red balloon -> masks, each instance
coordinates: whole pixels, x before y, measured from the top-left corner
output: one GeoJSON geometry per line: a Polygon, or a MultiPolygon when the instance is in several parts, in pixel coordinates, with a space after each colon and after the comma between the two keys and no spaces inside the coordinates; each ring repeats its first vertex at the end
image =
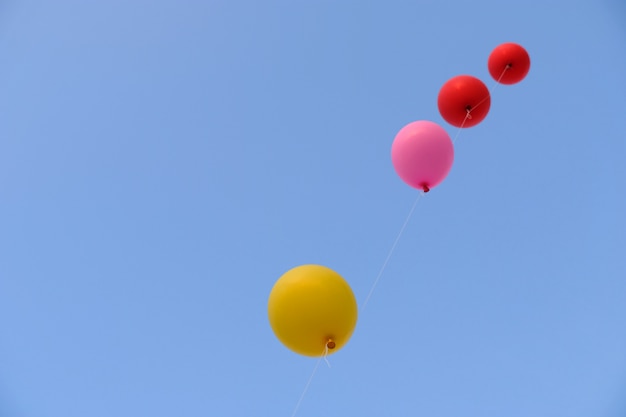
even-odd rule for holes
{"type": "Polygon", "coordinates": [[[445,83],[440,90],[438,98],[438,103],[439,111],[443,118],[453,126],[466,128],[474,126],[480,123],[488,114],[490,107],[490,94],[488,89],[484,83],[477,78],[467,75],[461,75],[452,78],[445,83]]]}
{"type": "Polygon", "coordinates": [[[524,79],[530,68],[530,58],[526,50],[520,45],[513,43],[503,43],[495,48],[491,53],[488,60],[488,68],[491,75],[499,83],[508,85],[517,83],[524,79]]]}

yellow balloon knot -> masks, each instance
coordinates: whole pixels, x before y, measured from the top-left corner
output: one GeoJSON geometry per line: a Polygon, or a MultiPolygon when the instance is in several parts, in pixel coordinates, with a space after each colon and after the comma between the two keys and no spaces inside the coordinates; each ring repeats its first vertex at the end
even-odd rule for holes
{"type": "Polygon", "coordinates": [[[336,345],[334,341],[331,339],[329,339],[326,345],[328,348],[329,349],[334,349],[336,345]]]}

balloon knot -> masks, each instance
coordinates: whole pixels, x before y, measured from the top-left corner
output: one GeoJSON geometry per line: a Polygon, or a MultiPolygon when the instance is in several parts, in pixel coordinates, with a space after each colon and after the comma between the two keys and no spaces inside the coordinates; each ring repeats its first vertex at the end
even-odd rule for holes
{"type": "Polygon", "coordinates": [[[335,342],[331,339],[329,339],[326,345],[328,349],[332,349],[331,350],[335,348],[336,346],[335,342]]]}
{"type": "Polygon", "coordinates": [[[425,184],[421,187],[423,187],[423,192],[426,193],[430,191],[430,188],[426,185],[425,184]]]}

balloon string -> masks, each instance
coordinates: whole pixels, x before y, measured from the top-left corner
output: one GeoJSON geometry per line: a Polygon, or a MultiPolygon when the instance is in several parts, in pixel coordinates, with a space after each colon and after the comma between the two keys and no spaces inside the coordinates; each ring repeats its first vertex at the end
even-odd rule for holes
{"type": "MultiPolygon", "coordinates": [[[[418,195],[413,204],[398,234],[395,239],[383,264],[378,273],[366,298],[360,309],[362,313],[369,301],[396,247],[414,212],[418,202],[425,192],[421,191],[418,195]]],[[[317,361],[314,368],[294,409],[291,417],[295,417],[300,406],[320,365],[322,358],[330,368],[331,366],[327,358],[329,349],[326,343],[323,353],[317,361]]]]}
{"type": "MultiPolygon", "coordinates": [[[[318,369],[321,362],[322,358],[325,358],[325,354],[324,356],[320,356],[320,357],[317,361],[315,366],[306,384],[294,409],[291,417],[295,417],[300,406],[303,400],[318,369]]],[[[326,350],[327,352],[327,348],[326,346],[326,350]]]]}
{"type": "MultiPolygon", "coordinates": [[[[377,285],[380,280],[385,269],[403,233],[406,228],[419,201],[426,191],[422,191],[418,195],[413,204],[401,228],[396,237],[378,274],[373,283],[367,296],[360,309],[362,313],[364,311],[377,285]]],[[[300,406],[316,374],[322,359],[325,361],[329,368],[331,367],[327,357],[328,355],[328,345],[326,344],[323,354],[319,357],[294,409],[291,417],[295,417],[300,406]]],[[[472,109],[468,109],[466,115],[455,136],[452,141],[454,145],[467,120],[471,118],[471,111],[486,101],[489,97],[489,95],[484,98],[475,106],[472,109]]],[[[492,88],[493,91],[510,67],[508,64],[504,69],[492,88]]]]}
{"type": "MultiPolygon", "coordinates": [[[[490,91],[494,91],[496,87],[498,87],[499,84],[503,76],[505,75],[506,71],[510,69],[510,65],[506,65],[505,67],[498,78],[493,84],[490,91]]],[[[490,96],[490,94],[489,94],[481,100],[474,108],[478,107],[480,105],[486,101],[490,96]]]]}
{"type": "Polygon", "coordinates": [[[497,79],[495,84],[493,88],[499,83],[506,72],[507,71],[511,68],[511,65],[509,64],[507,64],[501,73],[498,79],[497,79]]]}
{"type": "Polygon", "coordinates": [[[328,353],[329,347],[328,349],[328,344],[326,344],[325,347],[323,358],[325,361],[328,367],[331,368],[330,362],[328,360],[328,353]]]}
{"type": "Polygon", "coordinates": [[[468,109],[465,117],[463,121],[457,130],[457,131],[453,139],[452,140],[453,145],[454,145],[459,136],[460,132],[462,131],[465,124],[467,120],[471,118],[470,111],[468,109]]]}
{"type": "Polygon", "coordinates": [[[371,288],[365,300],[360,308],[361,312],[365,309],[380,279],[404,231],[416,207],[419,200],[426,193],[423,191],[419,193],[419,194],[409,212],[393,244],[390,249],[386,258],[376,278],[373,283],[371,288]]]}
{"type": "MultiPolygon", "coordinates": [[[[455,136],[452,141],[454,145],[457,139],[467,120],[471,118],[471,112],[482,104],[490,98],[491,94],[489,93],[485,97],[474,106],[472,108],[468,108],[466,115],[455,136]]],[[[505,74],[510,68],[510,66],[508,63],[503,70],[498,78],[491,87],[491,91],[494,91],[496,87],[498,87],[501,80],[505,74]]]]}

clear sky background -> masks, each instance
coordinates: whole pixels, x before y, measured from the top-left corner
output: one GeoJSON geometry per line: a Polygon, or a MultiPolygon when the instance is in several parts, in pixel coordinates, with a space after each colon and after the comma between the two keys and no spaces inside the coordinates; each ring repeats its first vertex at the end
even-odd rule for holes
{"type": "Polygon", "coordinates": [[[407,187],[393,171],[389,150],[396,132],[412,120],[435,120],[454,137],[458,130],[443,121],[436,107],[438,89],[452,76],[471,73],[490,86],[493,107],[481,125],[461,131],[455,145],[455,162],[447,179],[420,201],[348,345],[320,365],[297,416],[568,417],[624,417],[626,403],[626,4],[620,1],[463,2],[459,1],[347,1],[11,0],[0,4],[0,417],[290,416],[317,361],[291,353],[275,338],[267,319],[267,298],[276,279],[295,265],[321,263],[342,274],[362,304],[419,191],[407,187]],[[528,50],[533,65],[525,81],[512,86],[495,86],[485,66],[491,49],[504,42],[518,42],[528,50]]]}

